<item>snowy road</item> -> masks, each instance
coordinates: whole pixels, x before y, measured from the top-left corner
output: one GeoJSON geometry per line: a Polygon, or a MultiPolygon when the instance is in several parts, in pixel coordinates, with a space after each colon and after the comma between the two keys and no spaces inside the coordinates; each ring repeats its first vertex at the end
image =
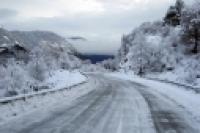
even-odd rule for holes
{"type": "Polygon", "coordinates": [[[35,117],[35,115],[26,116],[25,118],[15,119],[9,121],[4,124],[0,125],[0,133],[199,133],[199,131],[196,127],[197,122],[191,118],[186,109],[183,109],[174,99],[170,99],[167,95],[162,94],[156,91],[153,91],[149,88],[143,85],[136,83],[100,75],[88,75],[94,79],[95,83],[94,89],[87,94],[77,99],[70,104],[63,107],[64,104],[61,104],[56,110],[52,111],[45,117],[40,117],[41,110],[37,115],[37,120],[31,121],[34,118],[26,118],[29,117],[35,117]]]}

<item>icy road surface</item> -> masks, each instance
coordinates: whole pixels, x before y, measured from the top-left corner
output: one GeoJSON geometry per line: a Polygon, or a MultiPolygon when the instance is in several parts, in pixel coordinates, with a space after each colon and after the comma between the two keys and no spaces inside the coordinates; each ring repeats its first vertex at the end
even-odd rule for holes
{"type": "Polygon", "coordinates": [[[198,128],[199,122],[192,118],[185,108],[184,110],[174,99],[171,99],[167,96],[152,90],[144,85],[124,80],[96,74],[90,74],[89,77],[92,78],[95,83],[91,84],[93,88],[90,92],[76,99],[69,104],[64,104],[68,101],[61,101],[64,103],[50,109],[44,114],[43,110],[11,120],[5,123],[0,125],[0,133],[200,133],[198,128]]]}

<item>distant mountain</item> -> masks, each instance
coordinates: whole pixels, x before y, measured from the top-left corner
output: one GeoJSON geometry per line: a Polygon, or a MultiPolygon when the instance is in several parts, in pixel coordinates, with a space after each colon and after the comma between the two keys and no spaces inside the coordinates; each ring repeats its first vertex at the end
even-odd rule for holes
{"type": "Polygon", "coordinates": [[[105,55],[101,54],[103,55],[99,54],[98,55],[96,54],[82,54],[78,56],[80,59],[85,60],[89,60],[94,64],[95,64],[102,61],[109,59],[113,59],[115,57],[112,55],[105,55]]]}
{"type": "Polygon", "coordinates": [[[0,46],[5,46],[10,45],[15,43],[15,40],[12,36],[11,32],[8,31],[2,28],[0,28],[0,46]]]}
{"type": "Polygon", "coordinates": [[[15,57],[19,55],[23,60],[22,56],[29,56],[26,54],[21,54],[21,52],[24,53],[25,49],[27,54],[28,50],[30,52],[32,52],[39,47],[41,49],[52,49],[52,51],[55,50],[54,53],[56,50],[60,51],[61,49],[60,54],[64,51],[69,54],[74,55],[78,54],[77,53],[76,49],[63,37],[60,36],[52,32],[46,31],[9,31],[5,29],[1,28],[0,29],[0,54],[1,60],[3,57],[10,58],[15,57]],[[21,47],[21,49],[16,50],[14,49],[18,48],[21,47]],[[21,51],[19,50],[24,49],[21,51]]]}
{"type": "Polygon", "coordinates": [[[67,38],[73,41],[87,41],[87,39],[83,37],[79,36],[74,36],[67,38]]]}
{"type": "Polygon", "coordinates": [[[26,45],[26,47],[33,48],[35,46],[36,46],[41,43],[44,42],[52,44],[61,44],[68,48],[69,49],[74,52],[77,51],[72,46],[65,38],[54,33],[49,31],[11,31],[12,36],[13,38],[21,43],[26,45]]]}
{"type": "Polygon", "coordinates": [[[5,29],[1,28],[0,29],[0,46],[5,45],[12,45],[16,43],[19,43],[25,47],[29,48],[29,49],[33,48],[43,42],[47,42],[53,44],[62,44],[64,45],[73,51],[75,50],[72,46],[65,38],[54,33],[49,31],[9,31],[5,29]]]}

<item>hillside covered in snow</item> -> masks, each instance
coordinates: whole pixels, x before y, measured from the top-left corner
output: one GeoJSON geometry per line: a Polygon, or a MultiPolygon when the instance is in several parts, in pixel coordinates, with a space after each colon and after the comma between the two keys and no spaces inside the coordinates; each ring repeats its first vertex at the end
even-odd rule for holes
{"type": "Polygon", "coordinates": [[[148,22],[144,23],[140,26],[133,30],[132,33],[122,36],[122,45],[116,57],[118,64],[118,69],[122,71],[131,72],[140,75],[152,76],[160,79],[164,79],[183,83],[187,83],[193,85],[200,85],[200,2],[196,1],[193,5],[188,6],[181,0],[177,0],[174,6],[171,6],[162,20],[154,22],[148,22]]]}
{"type": "Polygon", "coordinates": [[[81,67],[82,63],[80,59],[76,57],[77,52],[75,48],[68,42],[62,37],[54,33],[45,31],[9,31],[5,29],[1,28],[0,31],[0,97],[8,96],[12,96],[20,94],[28,93],[45,89],[48,89],[52,87],[50,84],[54,84],[53,81],[49,84],[45,84],[49,79],[53,79],[58,80],[56,75],[59,75],[63,73],[67,73],[66,78],[67,80],[67,76],[71,76],[73,79],[73,75],[69,73],[69,71],[77,69],[81,67]],[[62,73],[59,71],[64,71],[62,73]]]}

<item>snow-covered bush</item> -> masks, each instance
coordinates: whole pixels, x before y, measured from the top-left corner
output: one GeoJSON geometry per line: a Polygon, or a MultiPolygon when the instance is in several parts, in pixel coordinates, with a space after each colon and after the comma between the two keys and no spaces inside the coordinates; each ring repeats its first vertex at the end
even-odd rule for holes
{"type": "Polygon", "coordinates": [[[3,90],[3,94],[2,92],[1,96],[11,96],[23,93],[27,93],[32,91],[30,87],[32,85],[36,83],[36,80],[32,77],[29,74],[27,70],[26,72],[26,65],[21,62],[18,62],[13,59],[10,59],[6,67],[1,65],[0,67],[1,73],[0,77],[1,76],[0,80],[1,84],[0,89],[3,90]]]}
{"type": "Polygon", "coordinates": [[[116,71],[117,69],[117,60],[113,59],[109,59],[101,62],[100,63],[99,65],[100,65],[104,68],[111,71],[116,71]]]}

